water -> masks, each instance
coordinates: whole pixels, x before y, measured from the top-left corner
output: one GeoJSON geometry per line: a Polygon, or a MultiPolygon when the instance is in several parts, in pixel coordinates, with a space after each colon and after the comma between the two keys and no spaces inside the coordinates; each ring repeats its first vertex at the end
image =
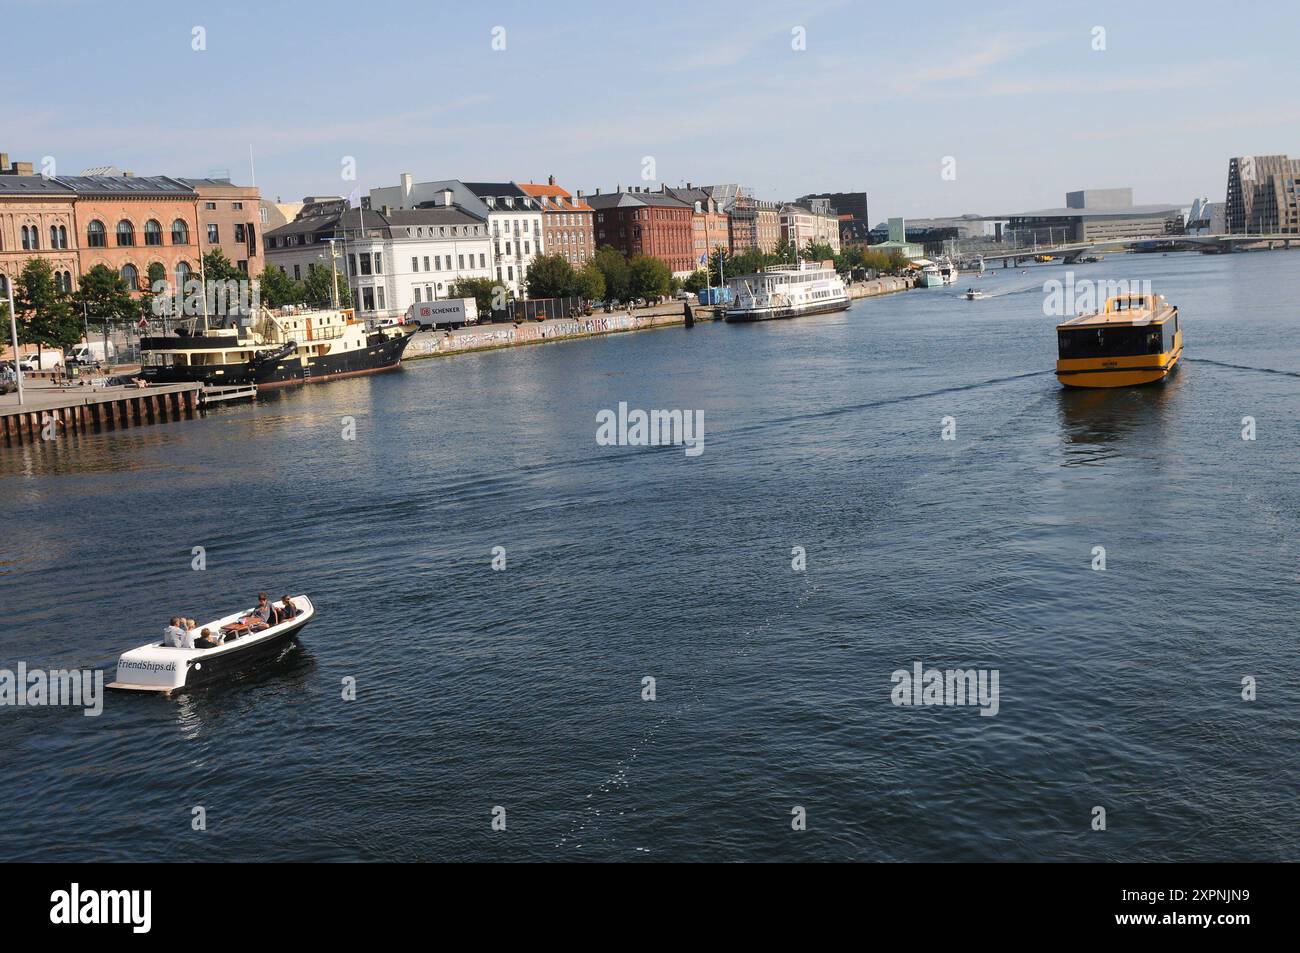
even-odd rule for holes
{"type": "Polygon", "coordinates": [[[1078,278],[1147,278],[1183,310],[1187,364],[1167,387],[1110,392],[1063,392],[1051,372],[1055,341],[1040,289],[1062,266],[995,272],[979,282],[994,298],[966,303],[961,285],[862,302],[844,314],[753,326],[705,325],[411,363],[399,373],[310,388],[194,421],[65,439],[60,445],[0,450],[0,666],[108,666],[178,612],[206,619],[249,604],[256,590],[309,592],[320,611],[296,650],[252,677],[170,699],[111,694],[99,719],[66,709],[0,708],[2,859],[430,859],[1297,860],[1297,563],[1300,255],[1278,254],[1129,256],[1074,268],[1078,278]],[[595,446],[596,412],[622,401],[634,408],[703,409],[706,450],[595,446]],[[1001,709],[893,707],[891,672],[925,666],[998,668],[1001,709]],[[807,809],[808,831],[791,831],[792,807],[807,809]],[[791,570],[791,547],[806,547],[807,571],[791,570]],[[1241,700],[1242,677],[1257,679],[1258,701],[1241,700]],[[1090,830],[1094,805],[1107,809],[1107,831],[1090,830]],[[1255,417],[1259,439],[1241,440],[1242,417],[1255,417]],[[940,440],[942,417],[956,419],[957,440],[940,440]],[[206,809],[207,832],[191,831],[193,807],[206,809]],[[507,831],[491,831],[493,807],[506,808],[507,831]],[[490,569],[493,546],[506,548],[506,571],[490,569]],[[643,677],[655,677],[657,701],[641,701],[643,677]],[[1106,547],[1106,572],[1089,568],[1096,545],[1106,547]],[[208,569],[191,571],[192,547],[202,545],[208,569]],[[343,416],[355,417],[357,440],[342,441],[343,416]],[[341,699],[344,678],[356,678],[357,700],[341,699]]]}

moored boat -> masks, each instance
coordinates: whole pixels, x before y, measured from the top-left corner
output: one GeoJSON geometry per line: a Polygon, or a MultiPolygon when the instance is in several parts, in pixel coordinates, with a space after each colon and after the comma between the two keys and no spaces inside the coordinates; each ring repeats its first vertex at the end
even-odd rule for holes
{"type": "Polygon", "coordinates": [[[1058,359],[1055,373],[1064,386],[1098,388],[1133,386],[1163,381],[1175,370],[1181,357],[1183,344],[1177,307],[1167,303],[1163,296],[1147,294],[1110,297],[1101,312],[1076,316],[1058,325],[1058,359]]]}
{"type": "Polygon", "coordinates": [[[794,265],[769,266],[763,272],[728,280],[734,301],[726,312],[726,322],[745,322],[794,317],[845,310],[851,303],[844,284],[830,262],[815,264],[801,261],[794,265]]]}
{"type": "Polygon", "coordinates": [[[257,320],[238,320],[230,327],[200,329],[179,328],[174,334],[141,338],[141,378],[152,384],[196,382],[212,385],[255,385],[262,390],[330,380],[396,369],[416,327],[403,325],[373,328],[356,319],[353,309],[308,310],[287,308],[274,312],[264,308],[257,320]]]}
{"type": "MultiPolygon", "coordinates": [[[[116,680],[108,684],[109,689],[167,693],[208,683],[277,655],[314,617],[314,606],[306,594],[292,597],[298,614],[257,631],[246,631],[241,623],[253,610],[244,610],[196,627],[199,632],[206,628],[213,633],[224,633],[226,641],[216,647],[188,649],[169,646],[161,641],[154,641],[122,654],[117,665],[116,680]]],[[[276,602],[271,605],[278,613],[284,610],[283,602],[276,602]]]]}

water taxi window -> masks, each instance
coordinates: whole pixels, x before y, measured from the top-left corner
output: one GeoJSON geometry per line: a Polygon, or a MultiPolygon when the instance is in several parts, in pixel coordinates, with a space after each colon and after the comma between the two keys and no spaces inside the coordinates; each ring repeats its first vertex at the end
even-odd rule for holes
{"type": "Polygon", "coordinates": [[[1161,353],[1165,349],[1164,336],[1160,327],[1089,328],[1058,332],[1059,355],[1061,359],[1072,359],[1129,356],[1161,353]]]}

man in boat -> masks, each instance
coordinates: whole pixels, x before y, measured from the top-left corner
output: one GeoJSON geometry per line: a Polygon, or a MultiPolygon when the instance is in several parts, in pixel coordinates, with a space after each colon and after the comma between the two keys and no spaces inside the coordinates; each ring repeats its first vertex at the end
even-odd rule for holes
{"type": "Polygon", "coordinates": [[[249,632],[268,627],[273,611],[266,592],[259,592],[257,605],[242,621],[249,626],[249,632]]]}
{"type": "Polygon", "coordinates": [[[282,599],[283,608],[279,612],[279,617],[280,621],[285,621],[294,618],[300,611],[287,593],[282,599]]]}
{"type": "Polygon", "coordinates": [[[168,647],[181,647],[183,638],[185,634],[185,630],[182,626],[182,621],[180,617],[171,617],[169,625],[164,628],[164,635],[163,644],[168,647]]]}

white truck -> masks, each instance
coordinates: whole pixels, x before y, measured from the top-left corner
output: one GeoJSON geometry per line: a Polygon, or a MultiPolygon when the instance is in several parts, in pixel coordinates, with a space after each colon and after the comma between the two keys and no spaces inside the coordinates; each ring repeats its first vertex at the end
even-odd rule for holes
{"type": "Polygon", "coordinates": [[[420,324],[421,329],[441,327],[452,327],[475,324],[477,320],[477,303],[475,298],[452,298],[448,299],[414,303],[407,312],[408,321],[420,324]]]}
{"type": "Polygon", "coordinates": [[[19,366],[23,372],[30,372],[44,370],[53,370],[63,365],[63,356],[61,351],[56,349],[43,349],[38,352],[33,352],[21,358],[19,366]]]}
{"type": "Polygon", "coordinates": [[[80,343],[74,346],[67,356],[68,363],[75,363],[81,365],[92,365],[116,362],[116,349],[113,341],[98,340],[80,343]]]}

